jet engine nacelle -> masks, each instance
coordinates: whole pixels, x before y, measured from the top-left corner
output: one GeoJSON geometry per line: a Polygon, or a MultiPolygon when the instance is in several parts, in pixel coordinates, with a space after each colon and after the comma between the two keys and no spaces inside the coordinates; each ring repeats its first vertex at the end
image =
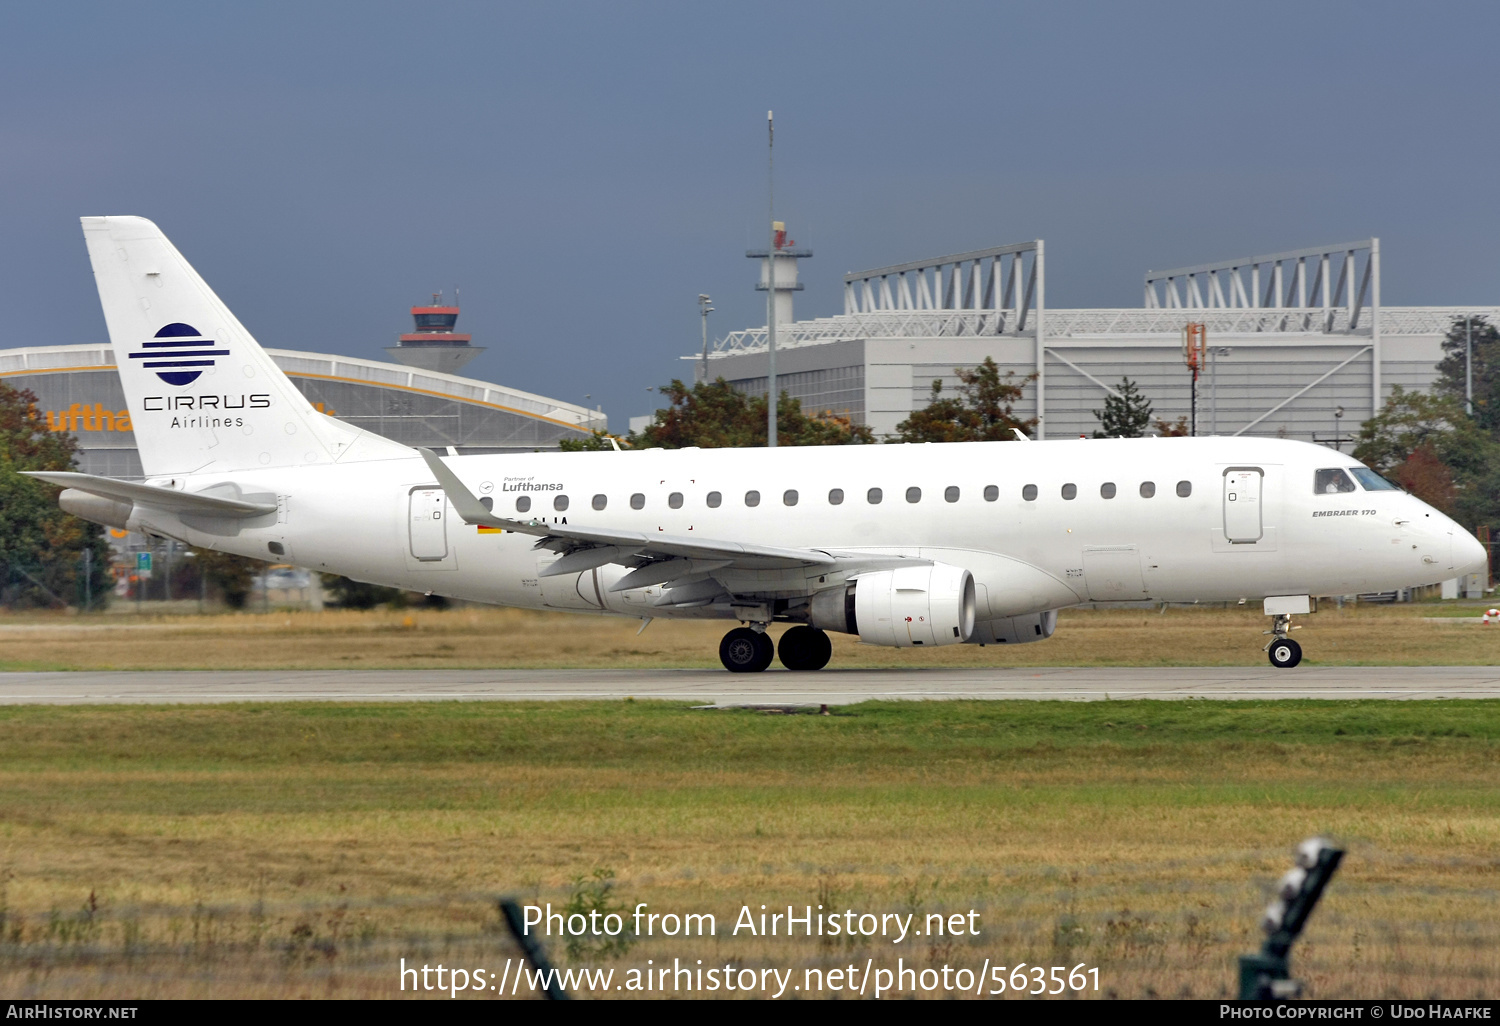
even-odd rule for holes
{"type": "Polygon", "coordinates": [[[975,587],[971,572],[959,567],[939,563],[862,574],[842,588],[827,589],[812,596],[811,623],[819,628],[858,635],[863,643],[898,647],[931,646],[964,643],[972,634],[975,623],[975,587]]]}
{"type": "Polygon", "coordinates": [[[1018,616],[978,622],[968,640],[972,644],[1019,644],[1044,640],[1052,636],[1056,628],[1057,610],[1049,610],[1038,614],[1018,616]]]}

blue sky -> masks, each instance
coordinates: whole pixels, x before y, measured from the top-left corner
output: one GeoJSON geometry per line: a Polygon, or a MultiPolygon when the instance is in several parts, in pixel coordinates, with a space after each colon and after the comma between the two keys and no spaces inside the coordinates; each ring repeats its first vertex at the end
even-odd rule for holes
{"type": "Polygon", "coordinates": [[[850,270],[1038,237],[1047,239],[1049,306],[1139,306],[1144,270],[1380,235],[1387,304],[1496,303],[1497,129],[1494,55],[1500,5],[1444,3],[548,3],[146,3],[9,4],[0,9],[0,273],[12,313],[0,326],[0,347],[103,340],[105,333],[76,219],[80,214],[135,213],[155,219],[264,344],[374,357],[410,324],[406,308],[438,289],[462,289],[462,327],[489,348],[465,373],[607,409],[615,426],[655,405],[646,388],[691,371],[675,358],[698,348],[697,293],[713,294],[715,333],[765,322],[746,248],[761,243],[765,214],[765,110],[777,110],[777,213],[817,256],[804,263],[799,317],[840,311],[839,277],[850,270]]]}

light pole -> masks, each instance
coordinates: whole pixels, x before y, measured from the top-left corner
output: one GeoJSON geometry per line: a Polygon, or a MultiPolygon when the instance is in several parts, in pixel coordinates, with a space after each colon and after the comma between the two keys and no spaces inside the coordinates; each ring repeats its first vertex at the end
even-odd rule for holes
{"type": "Polygon", "coordinates": [[[702,325],[702,380],[705,385],[708,381],[708,343],[707,322],[708,316],[714,309],[711,305],[711,297],[705,294],[698,295],[702,325]]]}
{"type": "Polygon", "coordinates": [[[1344,406],[1338,405],[1334,412],[1335,425],[1334,440],[1336,451],[1341,452],[1341,436],[1340,431],[1341,423],[1341,419],[1345,412],[1344,406]]]}
{"type": "Polygon", "coordinates": [[[768,202],[770,241],[767,260],[768,310],[767,340],[768,364],[767,413],[768,447],[777,447],[777,398],[775,361],[776,339],[776,266],[777,237],[774,215],[774,124],[773,111],[768,110],[768,202]]]}
{"type": "Polygon", "coordinates": [[[1220,356],[1229,356],[1233,349],[1227,347],[1218,347],[1209,349],[1209,360],[1211,384],[1211,435],[1217,435],[1217,391],[1216,358],[1220,356]]]}

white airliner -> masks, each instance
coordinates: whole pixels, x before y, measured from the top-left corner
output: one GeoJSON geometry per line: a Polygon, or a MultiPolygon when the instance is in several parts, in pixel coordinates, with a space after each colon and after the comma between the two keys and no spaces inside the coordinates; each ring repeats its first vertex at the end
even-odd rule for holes
{"type": "Polygon", "coordinates": [[[70,472],[33,475],[65,487],[61,507],[94,522],[399,588],[501,605],[654,618],[709,618],[741,622],[720,643],[721,660],[730,671],[763,671],[778,652],[766,630],[772,623],[791,623],[779,641],[779,658],[789,670],[820,670],[831,657],[827,630],[855,634],[864,643],[901,647],[1033,642],[1052,635],[1058,609],[1085,602],[1261,600],[1272,624],[1269,658],[1276,667],[1296,666],[1302,650],[1289,636],[1291,615],[1308,612],[1310,595],[1364,593],[1431,584],[1485,568],[1484,548],[1455,522],[1340,452],[1288,440],[1216,437],[719,450],[696,449],[454,456],[409,448],[315,411],[152,221],[113,216],[83,218],[84,231],[146,478],[137,484],[70,472]]]}

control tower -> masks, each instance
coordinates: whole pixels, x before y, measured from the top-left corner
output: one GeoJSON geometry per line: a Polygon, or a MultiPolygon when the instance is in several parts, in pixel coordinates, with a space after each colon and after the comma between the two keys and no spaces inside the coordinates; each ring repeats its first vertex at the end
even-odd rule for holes
{"type": "Polygon", "coordinates": [[[486,348],[471,346],[471,335],[453,331],[460,311],[458,305],[448,306],[442,305],[442,293],[434,293],[430,306],[412,306],[411,311],[416,331],[399,335],[397,345],[385,349],[393,359],[407,365],[438,372],[455,373],[486,348]]]}
{"type": "Polygon", "coordinates": [[[796,248],[795,240],[788,239],[784,222],[773,222],[775,254],[765,249],[746,251],[746,257],[761,260],[760,280],[755,287],[757,291],[770,291],[769,277],[772,259],[775,259],[775,303],[777,325],[790,325],[793,321],[793,292],[804,290],[805,285],[798,281],[798,259],[813,257],[812,249],[796,248]]]}

